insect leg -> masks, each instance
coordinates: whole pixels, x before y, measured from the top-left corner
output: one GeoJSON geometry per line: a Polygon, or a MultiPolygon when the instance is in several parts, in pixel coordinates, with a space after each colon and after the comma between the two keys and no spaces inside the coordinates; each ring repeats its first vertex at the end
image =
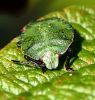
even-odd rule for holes
{"type": "Polygon", "coordinates": [[[24,57],[27,61],[31,62],[36,66],[41,68],[43,73],[46,72],[47,69],[46,68],[42,61],[38,60],[36,60],[26,55],[24,55],[24,57]]]}
{"type": "Polygon", "coordinates": [[[20,65],[28,65],[30,63],[28,62],[22,62],[18,60],[11,60],[12,62],[20,65]]]}
{"type": "Polygon", "coordinates": [[[70,60],[72,56],[72,51],[70,47],[67,52],[67,54],[65,66],[66,70],[70,72],[75,70],[72,69],[74,68],[70,68],[70,60]]]}
{"type": "Polygon", "coordinates": [[[24,57],[28,62],[32,62],[33,64],[38,65],[40,64],[39,60],[36,60],[26,55],[24,55],[24,57]]]}

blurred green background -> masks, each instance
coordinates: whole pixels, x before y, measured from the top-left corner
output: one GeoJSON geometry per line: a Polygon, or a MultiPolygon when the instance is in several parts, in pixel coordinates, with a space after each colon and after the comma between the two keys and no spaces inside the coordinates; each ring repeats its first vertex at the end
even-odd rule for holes
{"type": "Polygon", "coordinates": [[[27,24],[30,20],[33,21],[34,21],[41,16],[42,16],[52,11],[64,9],[62,8],[72,5],[82,5],[94,7],[95,5],[95,0],[17,0],[13,1],[9,0],[0,0],[0,48],[4,47],[6,44],[10,42],[11,39],[19,35],[20,33],[21,28],[27,24]]]}

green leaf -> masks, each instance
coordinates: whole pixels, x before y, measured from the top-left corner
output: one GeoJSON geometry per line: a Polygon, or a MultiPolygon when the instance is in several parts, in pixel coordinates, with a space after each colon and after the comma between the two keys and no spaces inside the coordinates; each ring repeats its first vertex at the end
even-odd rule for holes
{"type": "Polygon", "coordinates": [[[31,67],[22,65],[15,64],[10,60],[14,60],[16,59],[21,61],[25,61],[24,57],[23,59],[23,54],[19,47],[17,49],[16,42],[18,41],[18,37],[13,40],[4,48],[0,51],[0,100],[21,100],[19,99],[26,100],[35,100],[39,99],[40,100],[63,100],[64,97],[64,100],[83,100],[94,100],[95,98],[95,44],[94,46],[95,40],[95,13],[94,8],[89,8],[82,6],[72,6],[67,8],[66,8],[61,11],[57,11],[49,14],[41,18],[41,19],[45,18],[54,17],[58,17],[63,18],[70,22],[75,29],[76,33],[80,35],[80,37],[75,37],[77,48],[78,51],[77,54],[78,57],[73,61],[71,67],[72,67],[76,70],[73,72],[68,72],[63,69],[51,71],[48,70],[47,72],[43,74],[40,68],[35,68],[31,62],[31,67]]]}

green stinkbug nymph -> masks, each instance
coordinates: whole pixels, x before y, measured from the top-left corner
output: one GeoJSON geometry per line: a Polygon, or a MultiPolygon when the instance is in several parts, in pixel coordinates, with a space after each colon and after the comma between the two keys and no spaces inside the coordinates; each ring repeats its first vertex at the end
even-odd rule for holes
{"type": "MultiPolygon", "coordinates": [[[[60,55],[64,55],[67,51],[68,52],[66,58],[66,64],[65,64],[67,71],[69,68],[69,70],[71,69],[69,65],[70,60],[69,53],[70,49],[69,51],[68,49],[72,43],[74,38],[74,32],[72,27],[69,22],[65,21],[64,19],[58,18],[51,18],[43,20],[42,20],[26,26],[26,30],[21,34],[20,39],[18,43],[18,44],[21,48],[25,56],[24,56],[27,61],[29,62],[31,61],[37,65],[42,68],[42,69],[44,72],[44,68],[51,69],[49,70],[56,69],[57,69],[59,62],[59,57],[60,55]]],[[[12,60],[15,62],[19,62],[20,61],[12,60]]]]}

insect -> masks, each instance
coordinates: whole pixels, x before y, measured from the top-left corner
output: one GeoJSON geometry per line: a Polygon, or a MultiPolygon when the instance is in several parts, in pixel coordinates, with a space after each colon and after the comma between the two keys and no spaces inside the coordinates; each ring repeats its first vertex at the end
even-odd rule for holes
{"type": "MultiPolygon", "coordinates": [[[[33,62],[36,65],[40,67],[41,67],[43,72],[46,70],[44,69],[50,69],[50,70],[58,68],[59,60],[60,55],[64,56],[65,52],[66,53],[65,66],[67,70],[72,70],[74,69],[70,68],[70,63],[69,65],[71,52],[70,48],[69,48],[73,41],[74,37],[74,30],[72,26],[71,26],[69,22],[65,21],[66,20],[59,18],[55,17],[53,18],[49,18],[44,20],[38,21],[34,23],[27,26],[25,32],[20,35],[20,38],[17,44],[22,50],[24,54],[24,58],[29,62],[33,62]]],[[[21,61],[11,60],[16,63],[21,61]]],[[[24,64],[24,63],[25,62],[21,63],[24,64]]]]}

